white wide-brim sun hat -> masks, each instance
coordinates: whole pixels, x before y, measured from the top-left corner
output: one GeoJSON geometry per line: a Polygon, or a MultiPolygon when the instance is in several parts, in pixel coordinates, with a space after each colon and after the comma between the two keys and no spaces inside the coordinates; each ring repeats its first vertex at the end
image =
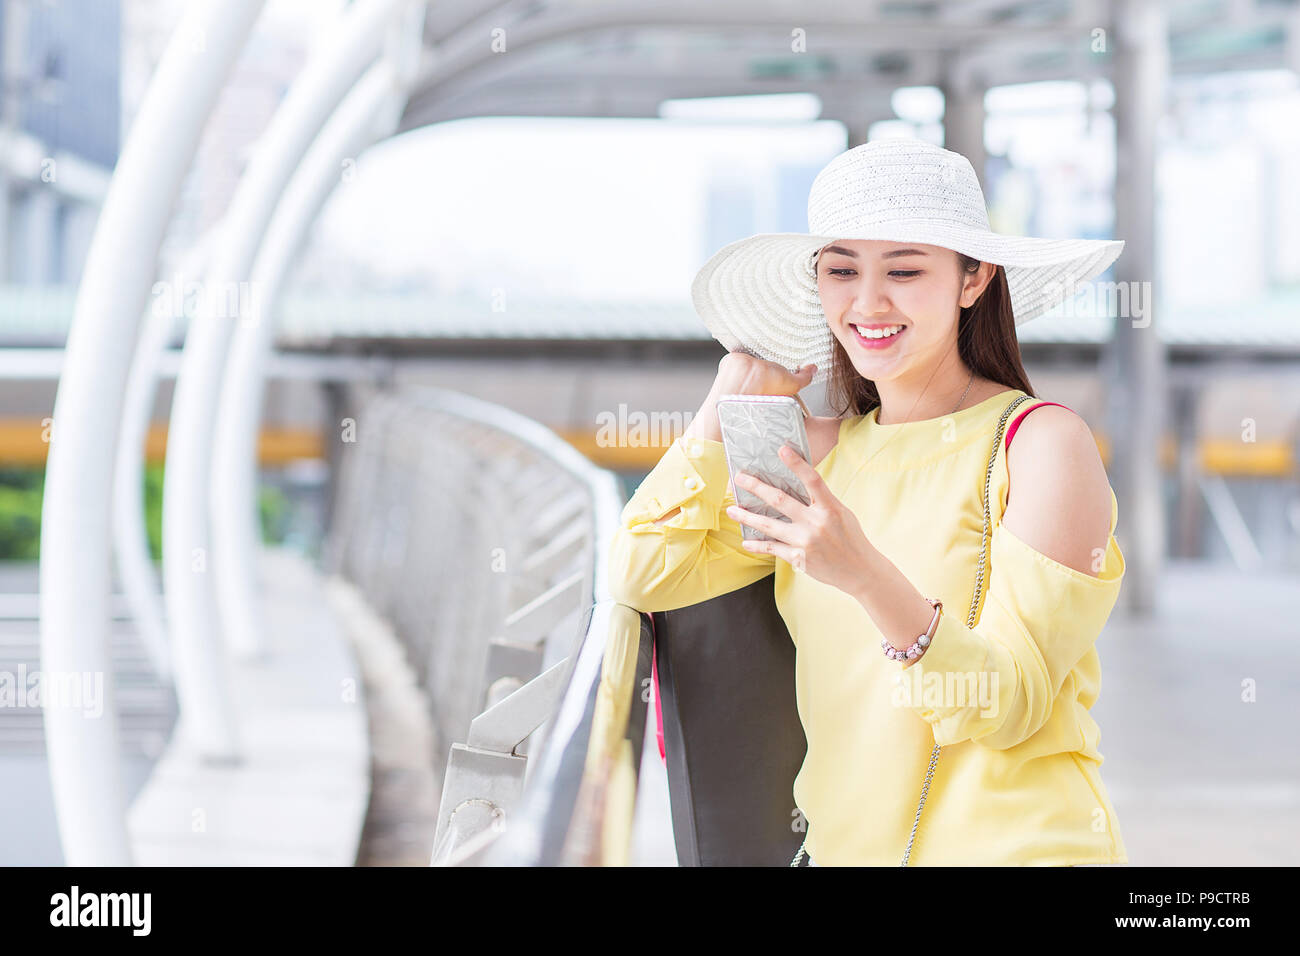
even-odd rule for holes
{"type": "Polygon", "coordinates": [[[1122,252],[1123,240],[1052,239],[1004,235],[991,231],[982,190],[971,163],[959,153],[916,139],[885,139],[866,143],[839,154],[815,177],[808,200],[809,233],[765,233],[726,244],[699,269],[691,289],[694,307],[716,340],[729,351],[744,350],[792,369],[814,361],[818,367],[811,383],[824,382],[830,370],[834,338],[822,308],[816,278],[816,259],[823,246],[840,239],[881,240],[935,245],[1004,267],[1016,326],[1037,317],[1077,291],[1077,285],[1100,275],[1122,252]]]}

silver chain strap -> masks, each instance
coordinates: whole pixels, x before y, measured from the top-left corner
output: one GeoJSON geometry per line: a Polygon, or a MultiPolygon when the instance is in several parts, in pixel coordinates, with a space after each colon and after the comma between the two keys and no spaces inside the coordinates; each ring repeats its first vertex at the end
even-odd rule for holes
{"type": "MultiPolygon", "coordinates": [[[[991,520],[989,497],[992,475],[1006,422],[1014,410],[1022,403],[1031,399],[1026,395],[1017,398],[1010,403],[1000,417],[996,431],[987,467],[983,490],[983,527],[974,592],[967,620],[967,627],[974,627],[983,588],[991,520]]],[[[911,833],[900,866],[906,867],[908,862],[941,748],[937,743],[931,755],[926,775],[924,779],[911,833]]],[[[806,836],[790,865],[796,868],[805,853],[806,836]]]]}

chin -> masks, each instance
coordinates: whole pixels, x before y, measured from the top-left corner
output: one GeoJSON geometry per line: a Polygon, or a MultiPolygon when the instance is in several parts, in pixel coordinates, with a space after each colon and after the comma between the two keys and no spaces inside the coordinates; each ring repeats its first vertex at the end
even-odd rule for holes
{"type": "Polygon", "coordinates": [[[894,377],[894,370],[892,366],[887,366],[882,364],[853,362],[853,365],[858,374],[864,378],[876,383],[889,380],[894,377]]]}
{"type": "Polygon", "coordinates": [[[898,374],[901,363],[899,358],[878,358],[866,354],[854,344],[847,345],[841,344],[849,357],[851,365],[859,375],[874,382],[890,380],[898,374]]]}

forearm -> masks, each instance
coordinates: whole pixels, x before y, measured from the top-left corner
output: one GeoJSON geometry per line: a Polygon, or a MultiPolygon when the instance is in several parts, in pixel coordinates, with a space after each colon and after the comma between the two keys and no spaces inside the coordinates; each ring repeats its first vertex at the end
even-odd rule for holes
{"type": "MultiPolygon", "coordinates": [[[[973,739],[992,749],[1012,748],[1040,731],[1053,716],[1055,702],[1073,669],[1092,651],[1118,595],[1124,564],[1112,533],[1107,563],[1099,578],[1050,560],[998,525],[990,538],[988,574],[977,625],[968,625],[966,605],[944,608],[930,647],[916,660],[898,665],[910,674],[908,697],[901,702],[933,727],[935,741],[944,746],[973,739]]],[[[852,562],[862,583],[851,592],[892,646],[905,650],[929,625],[934,610],[923,598],[953,597],[952,593],[922,595],[892,562],[870,547],[863,558],[852,562]]]]}
{"type": "Polygon", "coordinates": [[[690,423],[683,433],[683,437],[687,439],[696,438],[722,442],[721,430],[716,408],[717,399],[719,394],[716,388],[710,390],[703,403],[692,418],[690,423]]]}
{"type": "Polygon", "coordinates": [[[743,548],[741,525],[725,515],[723,505],[729,500],[727,465],[720,446],[696,439],[674,442],[624,507],[617,530],[609,546],[608,577],[614,600],[643,611],[665,610],[696,603],[743,586],[773,572],[776,560],[770,555],[752,553],[743,548]]]}
{"type": "MultiPolygon", "coordinates": [[[[896,565],[873,546],[868,552],[867,564],[861,578],[861,585],[853,595],[863,607],[887,641],[898,650],[905,650],[913,644],[918,636],[926,632],[933,618],[934,609],[896,565]]],[[[912,666],[910,661],[901,666],[912,666]]]]}
{"type": "MultiPolygon", "coordinates": [[[[722,442],[721,434],[716,412],[716,403],[715,392],[711,390],[705,401],[693,417],[689,425],[683,432],[680,440],[688,442],[694,439],[701,439],[722,442]]],[[[654,524],[663,524],[673,519],[681,510],[675,508],[655,520],[654,524]]]]}

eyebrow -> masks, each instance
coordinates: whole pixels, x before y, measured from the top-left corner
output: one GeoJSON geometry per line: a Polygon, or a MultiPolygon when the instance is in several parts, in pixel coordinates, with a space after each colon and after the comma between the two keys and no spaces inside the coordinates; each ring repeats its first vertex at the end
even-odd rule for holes
{"type": "MultiPolygon", "coordinates": [[[[912,255],[926,256],[928,254],[921,249],[908,249],[892,250],[881,255],[881,259],[889,259],[912,255]]],[[[852,258],[858,258],[857,253],[851,249],[841,246],[832,244],[827,246],[823,249],[823,253],[837,253],[852,258]]]]}

